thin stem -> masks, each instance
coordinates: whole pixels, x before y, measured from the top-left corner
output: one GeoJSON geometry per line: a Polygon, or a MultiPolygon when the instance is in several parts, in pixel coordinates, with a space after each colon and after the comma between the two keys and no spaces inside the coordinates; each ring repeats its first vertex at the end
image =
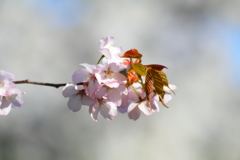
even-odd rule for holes
{"type": "Polygon", "coordinates": [[[133,90],[134,90],[137,95],[140,101],[141,100],[143,99],[141,97],[134,86],[132,85],[133,90]]]}
{"type": "Polygon", "coordinates": [[[101,61],[101,60],[106,56],[102,55],[97,63],[98,65],[101,61]]]}
{"type": "MultiPolygon", "coordinates": [[[[66,85],[66,83],[62,83],[58,84],[50,83],[38,82],[30,81],[28,78],[27,80],[13,81],[13,83],[18,84],[25,84],[23,83],[31,84],[40,85],[53,87],[57,88],[62,87],[66,85]]],[[[84,83],[79,83],[76,85],[81,85],[84,83]]]]}

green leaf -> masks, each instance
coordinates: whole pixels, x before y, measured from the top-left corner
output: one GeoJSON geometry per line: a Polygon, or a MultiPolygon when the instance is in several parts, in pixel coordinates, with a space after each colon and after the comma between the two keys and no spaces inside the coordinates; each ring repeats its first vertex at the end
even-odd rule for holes
{"type": "Polygon", "coordinates": [[[158,71],[156,71],[153,69],[148,69],[147,71],[148,73],[146,74],[150,74],[152,77],[153,85],[155,89],[155,90],[160,97],[163,98],[163,97],[165,93],[164,89],[163,88],[163,87],[165,83],[165,79],[164,79],[165,77],[160,75],[158,71]]]}
{"type": "Polygon", "coordinates": [[[141,76],[145,76],[146,74],[146,68],[144,67],[145,66],[139,63],[133,63],[134,71],[135,71],[137,75],[141,76]]]}

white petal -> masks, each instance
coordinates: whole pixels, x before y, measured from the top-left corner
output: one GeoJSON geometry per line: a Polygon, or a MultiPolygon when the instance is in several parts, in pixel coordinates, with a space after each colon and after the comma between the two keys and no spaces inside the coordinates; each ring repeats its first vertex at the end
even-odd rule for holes
{"type": "Polygon", "coordinates": [[[165,86],[163,87],[164,91],[168,92],[168,93],[171,93],[171,90],[174,90],[178,88],[175,85],[172,85],[172,84],[167,85],[169,86],[169,88],[165,86]],[[169,89],[169,88],[171,88],[169,89]],[[170,90],[171,89],[171,90],[170,90]]]}
{"type": "Polygon", "coordinates": [[[148,102],[146,101],[144,101],[138,105],[139,109],[145,114],[147,115],[151,115],[152,113],[152,109],[151,111],[150,106],[148,102]]]}
{"type": "Polygon", "coordinates": [[[91,106],[95,101],[89,97],[85,95],[82,95],[82,97],[81,101],[83,105],[91,106]]]}
{"type": "Polygon", "coordinates": [[[80,102],[80,97],[78,96],[76,97],[70,97],[67,106],[68,104],[68,108],[74,112],[76,112],[80,110],[82,105],[81,100],[80,102]]]}
{"type": "Polygon", "coordinates": [[[169,102],[172,98],[172,95],[167,93],[164,95],[163,101],[165,104],[169,102]]]}
{"type": "Polygon", "coordinates": [[[78,91],[77,89],[76,91],[76,85],[72,84],[65,84],[67,85],[63,88],[62,95],[66,98],[67,97],[71,97],[79,92],[78,91]]]}

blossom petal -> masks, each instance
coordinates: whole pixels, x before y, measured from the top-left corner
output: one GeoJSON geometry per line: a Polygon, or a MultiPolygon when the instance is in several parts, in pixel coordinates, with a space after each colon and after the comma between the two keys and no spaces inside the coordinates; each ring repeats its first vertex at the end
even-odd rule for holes
{"type": "Polygon", "coordinates": [[[128,108],[128,113],[135,109],[137,107],[138,103],[134,103],[134,102],[130,104],[128,108]]]}
{"type": "Polygon", "coordinates": [[[172,95],[168,93],[167,92],[164,96],[163,101],[165,104],[169,102],[172,98],[172,95]]]}
{"type": "Polygon", "coordinates": [[[68,104],[68,108],[74,112],[76,112],[80,110],[82,105],[81,100],[80,102],[80,97],[78,96],[74,97],[70,97],[67,106],[68,104]]]}
{"type": "Polygon", "coordinates": [[[89,107],[89,112],[91,116],[91,117],[94,121],[98,121],[98,118],[97,118],[99,110],[99,101],[98,103],[97,99],[93,105],[89,107]]]}
{"type": "Polygon", "coordinates": [[[109,102],[105,102],[104,104],[104,101],[100,107],[100,112],[103,117],[108,120],[112,120],[113,118],[113,117],[117,115],[117,109],[116,105],[112,104],[114,103],[109,102]]]}
{"type": "Polygon", "coordinates": [[[75,71],[73,75],[72,76],[72,81],[75,83],[88,82],[91,75],[90,74],[88,70],[86,69],[80,69],[76,71],[75,71]]]}
{"type": "Polygon", "coordinates": [[[2,101],[0,108],[0,115],[8,115],[9,111],[10,113],[11,107],[11,102],[9,101],[4,97],[3,96],[2,101]]]}
{"type": "Polygon", "coordinates": [[[112,78],[119,81],[124,81],[128,79],[122,74],[118,72],[117,72],[113,74],[112,78]]]}
{"type": "Polygon", "coordinates": [[[85,67],[90,73],[93,73],[94,71],[95,68],[96,70],[96,65],[92,65],[85,63],[81,63],[83,64],[79,64],[85,67]]]}
{"type": "Polygon", "coordinates": [[[133,120],[135,121],[136,120],[140,117],[141,113],[141,110],[137,107],[136,106],[136,102],[135,104],[133,103],[129,105],[128,112],[128,117],[133,120]]]}
{"type": "Polygon", "coordinates": [[[94,100],[89,97],[85,95],[82,95],[82,97],[81,101],[83,105],[91,106],[94,102],[94,100]]]}
{"type": "Polygon", "coordinates": [[[152,114],[152,110],[151,110],[148,102],[146,101],[144,101],[138,105],[139,109],[145,114],[147,115],[151,115],[152,114]]]}
{"type": "Polygon", "coordinates": [[[111,60],[112,59],[112,55],[109,49],[105,48],[103,48],[99,50],[108,60],[111,60]]]}
{"type": "Polygon", "coordinates": [[[76,85],[72,84],[65,84],[67,85],[63,88],[62,95],[66,98],[67,97],[71,97],[79,92],[78,91],[77,89],[76,91],[76,85]]]}
{"type": "Polygon", "coordinates": [[[167,85],[169,86],[169,88],[168,87],[164,86],[163,90],[164,89],[164,91],[168,92],[168,93],[171,93],[171,90],[174,90],[178,88],[175,85],[172,85],[172,84],[167,85]],[[171,88],[169,89],[169,88],[171,88]],[[170,90],[171,89],[171,90],[170,90]]]}
{"type": "Polygon", "coordinates": [[[12,81],[14,79],[14,75],[8,72],[1,70],[0,71],[0,81],[7,80],[12,81]]]}
{"type": "Polygon", "coordinates": [[[1,109],[0,110],[0,115],[8,115],[11,110],[11,105],[8,106],[8,107],[1,109]]]}
{"type": "Polygon", "coordinates": [[[86,87],[85,91],[88,96],[92,97],[96,96],[94,95],[97,90],[99,86],[99,84],[97,80],[90,80],[87,87],[86,87]]]}
{"type": "Polygon", "coordinates": [[[98,43],[99,48],[109,48],[114,42],[114,37],[110,36],[106,37],[104,37],[100,39],[99,44],[98,43]]]}
{"type": "Polygon", "coordinates": [[[110,101],[114,103],[118,106],[120,106],[122,101],[121,98],[121,92],[120,94],[119,90],[115,89],[109,89],[108,92],[109,97],[108,97],[110,101]]]}

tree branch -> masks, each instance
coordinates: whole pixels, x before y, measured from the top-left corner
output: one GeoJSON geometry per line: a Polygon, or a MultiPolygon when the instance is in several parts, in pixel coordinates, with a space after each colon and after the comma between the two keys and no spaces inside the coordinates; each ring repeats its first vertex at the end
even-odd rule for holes
{"type": "MultiPolygon", "coordinates": [[[[31,81],[28,79],[27,80],[13,81],[13,83],[18,84],[25,84],[23,83],[31,84],[40,85],[53,87],[57,88],[62,87],[66,85],[66,83],[62,83],[58,84],[50,83],[37,82],[31,81]]],[[[79,83],[76,85],[81,85],[84,83],[79,83]]]]}

